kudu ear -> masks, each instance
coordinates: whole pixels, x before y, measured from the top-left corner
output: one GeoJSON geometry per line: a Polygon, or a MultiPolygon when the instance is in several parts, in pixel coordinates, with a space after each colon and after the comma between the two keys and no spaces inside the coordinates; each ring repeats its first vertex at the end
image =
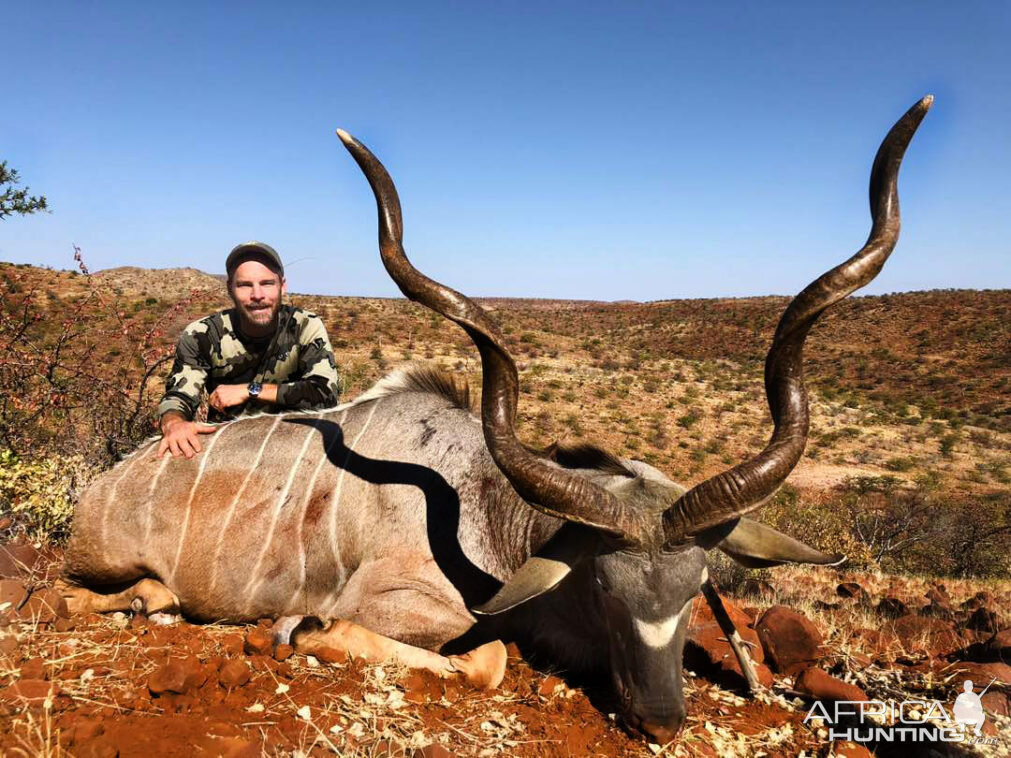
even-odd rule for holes
{"type": "Polygon", "coordinates": [[[493,615],[505,612],[525,602],[552,590],[567,576],[578,562],[597,553],[602,543],[599,534],[592,529],[567,521],[538,552],[529,558],[489,601],[470,610],[477,615],[493,615]]]}
{"type": "Polygon", "coordinates": [[[742,518],[706,531],[696,537],[696,543],[707,549],[718,548],[738,563],[748,568],[764,568],[789,563],[803,563],[821,565],[839,565],[847,559],[845,555],[824,553],[770,527],[746,518],[742,518]]]}

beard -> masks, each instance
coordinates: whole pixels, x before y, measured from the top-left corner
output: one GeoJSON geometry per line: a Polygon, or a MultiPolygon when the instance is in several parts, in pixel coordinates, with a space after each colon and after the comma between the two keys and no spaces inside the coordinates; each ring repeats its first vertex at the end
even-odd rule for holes
{"type": "Polygon", "coordinates": [[[241,325],[245,331],[262,333],[268,331],[271,326],[276,323],[276,318],[281,306],[281,301],[279,300],[271,306],[260,306],[235,302],[236,309],[239,313],[241,325]]]}

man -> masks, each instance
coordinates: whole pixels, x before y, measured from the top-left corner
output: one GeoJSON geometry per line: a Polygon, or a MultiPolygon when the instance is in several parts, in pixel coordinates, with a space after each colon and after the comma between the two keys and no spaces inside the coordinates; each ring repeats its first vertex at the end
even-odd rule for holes
{"type": "Polygon", "coordinates": [[[216,427],[192,421],[205,391],[209,392],[209,421],[222,421],[249,413],[336,406],[339,393],[339,381],[330,343],[320,317],[281,302],[287,287],[281,260],[274,248],[259,242],[246,242],[233,249],[226,260],[227,287],[235,307],[211,315],[186,327],[178,342],[175,362],[158,410],[163,437],[158,452],[191,458],[201,450],[199,434],[214,432],[216,427]]]}

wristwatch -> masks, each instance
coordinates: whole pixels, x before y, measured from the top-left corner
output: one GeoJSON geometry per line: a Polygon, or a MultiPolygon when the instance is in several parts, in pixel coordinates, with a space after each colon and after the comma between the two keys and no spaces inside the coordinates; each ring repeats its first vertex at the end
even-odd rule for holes
{"type": "Polygon", "coordinates": [[[255,399],[261,394],[262,390],[262,384],[256,381],[252,381],[248,386],[247,390],[250,398],[255,399]]]}

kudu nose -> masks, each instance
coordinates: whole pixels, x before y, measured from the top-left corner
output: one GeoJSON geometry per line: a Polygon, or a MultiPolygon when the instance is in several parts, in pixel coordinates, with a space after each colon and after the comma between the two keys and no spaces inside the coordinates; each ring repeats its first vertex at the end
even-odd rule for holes
{"type": "Polygon", "coordinates": [[[640,724],[640,730],[650,738],[654,742],[658,744],[663,745],[673,740],[677,735],[683,724],[683,718],[681,718],[671,724],[657,724],[645,721],[640,724]]]}

